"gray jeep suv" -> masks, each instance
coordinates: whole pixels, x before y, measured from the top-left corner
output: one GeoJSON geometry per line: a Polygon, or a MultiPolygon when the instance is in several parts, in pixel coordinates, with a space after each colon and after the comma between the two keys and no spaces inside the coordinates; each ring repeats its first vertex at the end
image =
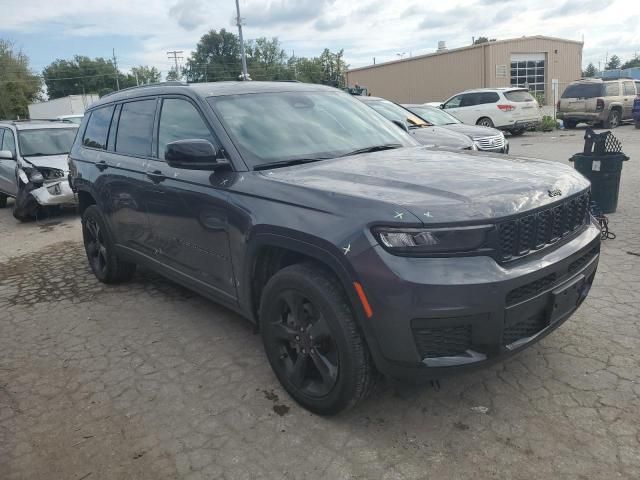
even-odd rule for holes
{"type": "Polygon", "coordinates": [[[146,266],[240,313],[260,328],[268,361],[285,389],[304,407],[321,414],[333,414],[366,397],[377,372],[396,378],[431,379],[498,361],[536,342],[564,322],[586,298],[599,260],[600,232],[589,216],[589,183],[576,171],[561,163],[427,148],[351,95],[329,87],[301,83],[253,81],[144,86],[105,96],[88,110],[70,154],[72,187],[78,192],[84,243],[89,264],[98,279],[108,283],[130,280],[138,264],[146,266]]]}

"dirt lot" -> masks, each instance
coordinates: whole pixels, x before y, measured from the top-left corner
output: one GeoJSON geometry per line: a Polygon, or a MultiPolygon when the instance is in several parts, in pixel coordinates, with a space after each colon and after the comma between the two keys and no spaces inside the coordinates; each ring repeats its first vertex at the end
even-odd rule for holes
{"type": "MultiPolygon", "coordinates": [[[[553,334],[515,358],[487,370],[442,381],[439,386],[401,387],[383,383],[364,405],[336,418],[323,419],[298,408],[279,387],[265,359],[259,336],[235,314],[150,273],[141,272],[132,283],[111,288],[98,283],[89,272],[80,241],[79,220],[73,213],[24,226],[16,223],[8,209],[0,210],[0,479],[127,479],[358,478],[362,479],[467,478],[576,478],[587,479],[640,478],[640,166],[640,132],[626,125],[615,130],[632,159],[624,167],[620,209],[609,218],[617,239],[604,242],[600,270],[590,297],[578,313],[553,334]]],[[[561,160],[582,149],[582,130],[529,135],[511,140],[512,153],[561,160]]]]}

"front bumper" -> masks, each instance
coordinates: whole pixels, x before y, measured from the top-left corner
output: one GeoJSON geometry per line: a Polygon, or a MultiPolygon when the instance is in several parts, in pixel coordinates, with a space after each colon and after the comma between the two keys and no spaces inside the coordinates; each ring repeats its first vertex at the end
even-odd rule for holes
{"type": "Polygon", "coordinates": [[[68,180],[65,178],[58,181],[43,184],[41,187],[33,189],[30,193],[35,198],[39,205],[45,206],[56,205],[73,204],[77,203],[76,197],[69,184],[68,180]]]}
{"type": "Polygon", "coordinates": [[[391,255],[381,248],[374,247],[357,259],[356,270],[366,272],[361,281],[373,311],[373,316],[368,320],[376,346],[376,364],[381,372],[391,377],[409,379],[435,379],[454,372],[481,367],[502,359],[532,344],[552,331],[571,316],[585,298],[595,274],[599,258],[599,229],[591,223],[577,236],[548,252],[542,251],[505,267],[486,257],[430,258],[405,258],[391,255]]]}

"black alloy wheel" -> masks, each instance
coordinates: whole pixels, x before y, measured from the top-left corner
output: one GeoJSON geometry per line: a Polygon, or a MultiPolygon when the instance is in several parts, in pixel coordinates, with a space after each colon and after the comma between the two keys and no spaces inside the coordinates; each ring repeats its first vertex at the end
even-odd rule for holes
{"type": "Polygon", "coordinates": [[[302,292],[294,290],[287,290],[280,292],[277,301],[279,308],[279,314],[267,328],[272,332],[278,354],[278,366],[292,385],[308,396],[317,398],[325,396],[332,390],[336,383],[339,371],[339,359],[336,345],[333,339],[326,320],[323,315],[302,292]]]}

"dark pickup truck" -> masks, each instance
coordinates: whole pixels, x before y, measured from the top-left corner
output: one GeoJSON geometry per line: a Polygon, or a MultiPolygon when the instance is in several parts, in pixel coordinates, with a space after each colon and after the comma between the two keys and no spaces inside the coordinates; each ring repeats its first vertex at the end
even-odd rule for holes
{"type": "Polygon", "coordinates": [[[348,94],[329,87],[289,82],[239,82],[187,85],[174,82],[125,90],[104,97],[87,111],[70,154],[70,181],[78,196],[87,258],[98,280],[109,283],[129,280],[139,263],[233,309],[260,327],[267,357],[278,379],[295,400],[313,412],[333,415],[365,397],[378,374],[404,379],[433,379],[500,360],[534,343],[564,322],[584,300],[593,281],[599,257],[599,230],[589,215],[590,184],[574,170],[559,163],[419,146],[411,136],[348,94]]]}

